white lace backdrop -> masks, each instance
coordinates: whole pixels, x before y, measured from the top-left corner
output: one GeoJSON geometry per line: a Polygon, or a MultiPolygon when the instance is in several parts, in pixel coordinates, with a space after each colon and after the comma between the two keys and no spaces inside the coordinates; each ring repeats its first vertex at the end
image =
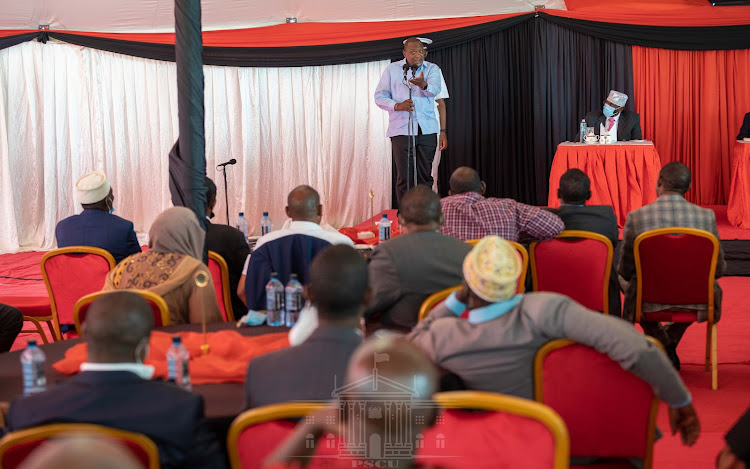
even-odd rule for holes
{"type": "MultiPolygon", "coordinates": [[[[59,43],[29,42],[0,51],[0,252],[53,248],[56,222],[81,210],[75,199],[74,184],[79,176],[96,168],[105,171],[113,185],[116,214],[133,221],[137,232],[145,234],[156,215],[171,205],[168,184],[168,153],[177,136],[177,114],[175,64],[137,58],[59,43]]],[[[385,137],[388,115],[373,104],[372,95],[387,61],[366,63],[335,66],[281,68],[205,67],[205,113],[207,173],[218,185],[217,223],[225,222],[223,179],[214,166],[235,157],[238,164],[227,169],[231,223],[242,210],[257,235],[262,212],[267,210],[278,228],[285,220],[286,193],[298,184],[309,184],[320,192],[324,207],[324,221],[336,227],[353,225],[369,217],[369,188],[375,190],[375,212],[390,206],[391,182],[390,141],[385,137]]]]}

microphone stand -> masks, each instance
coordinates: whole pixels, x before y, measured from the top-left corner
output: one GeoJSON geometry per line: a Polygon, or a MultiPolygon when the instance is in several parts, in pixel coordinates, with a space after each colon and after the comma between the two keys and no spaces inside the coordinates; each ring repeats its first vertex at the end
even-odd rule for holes
{"type": "MultiPolygon", "coordinates": [[[[414,187],[417,185],[416,165],[416,137],[413,130],[413,112],[415,111],[409,110],[408,128],[408,132],[407,136],[408,140],[407,155],[407,191],[414,187]],[[410,187],[410,182],[413,182],[413,186],[410,187]]],[[[409,89],[409,100],[412,100],[412,89],[413,85],[406,78],[407,71],[405,69],[404,74],[405,82],[409,89]]],[[[414,78],[414,70],[412,69],[412,78],[414,78]]]]}
{"type": "Polygon", "coordinates": [[[225,199],[226,219],[226,225],[230,225],[229,213],[228,204],[227,180],[226,169],[226,165],[221,167],[221,169],[223,173],[223,177],[225,193],[225,199]]]}

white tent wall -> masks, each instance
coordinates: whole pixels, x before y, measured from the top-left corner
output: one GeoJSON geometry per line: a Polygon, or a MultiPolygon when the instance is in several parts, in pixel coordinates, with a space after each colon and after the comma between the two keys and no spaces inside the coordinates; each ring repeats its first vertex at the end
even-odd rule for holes
{"type": "MultiPolygon", "coordinates": [[[[114,188],[116,214],[133,221],[137,232],[146,233],[156,215],[171,205],[168,184],[168,153],[177,138],[176,80],[174,63],[142,59],[65,44],[29,42],[0,51],[0,220],[0,252],[51,248],[55,246],[54,231],[57,221],[81,210],[75,199],[74,182],[79,176],[97,168],[106,172],[114,188]]],[[[324,207],[324,221],[336,227],[357,223],[369,216],[368,188],[375,190],[375,210],[389,207],[391,182],[390,143],[386,137],[387,114],[372,104],[372,95],[387,61],[335,66],[284,68],[205,67],[206,149],[208,176],[214,179],[219,189],[215,222],[225,222],[223,179],[214,166],[235,157],[239,163],[228,169],[230,219],[233,223],[238,211],[244,211],[255,234],[262,211],[268,211],[278,227],[284,220],[285,194],[298,184],[310,184],[320,192],[324,207]]]]}

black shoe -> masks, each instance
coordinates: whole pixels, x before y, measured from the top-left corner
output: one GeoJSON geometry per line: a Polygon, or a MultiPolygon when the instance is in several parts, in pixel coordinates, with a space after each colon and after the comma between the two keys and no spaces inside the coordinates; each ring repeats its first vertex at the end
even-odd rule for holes
{"type": "Polygon", "coordinates": [[[671,361],[673,365],[676,370],[680,370],[680,361],[678,356],[676,352],[676,346],[677,345],[673,344],[665,347],[668,357],[671,361]]]}

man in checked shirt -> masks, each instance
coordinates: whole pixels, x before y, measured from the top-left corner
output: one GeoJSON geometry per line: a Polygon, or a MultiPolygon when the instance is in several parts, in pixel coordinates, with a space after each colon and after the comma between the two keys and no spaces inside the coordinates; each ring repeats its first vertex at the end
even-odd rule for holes
{"type": "Polygon", "coordinates": [[[564,223],[558,216],[537,207],[520,203],[512,199],[502,198],[487,198],[483,196],[486,186],[474,169],[467,167],[458,167],[451,176],[449,196],[440,200],[445,220],[441,230],[442,234],[464,240],[479,239],[489,235],[499,236],[509,241],[525,243],[550,239],[556,237],[564,228],[564,223]]]}

